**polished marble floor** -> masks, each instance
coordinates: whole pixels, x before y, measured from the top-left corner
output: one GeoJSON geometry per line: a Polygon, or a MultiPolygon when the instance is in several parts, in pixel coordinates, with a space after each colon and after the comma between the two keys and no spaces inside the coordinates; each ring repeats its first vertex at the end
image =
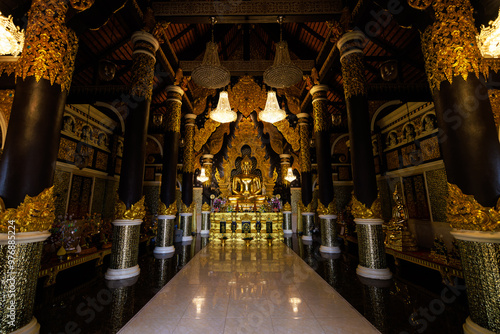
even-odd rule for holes
{"type": "Polygon", "coordinates": [[[153,333],[172,333],[176,334],[199,333],[209,334],[264,333],[367,333],[380,333],[336,291],[284,243],[277,243],[271,247],[263,243],[252,244],[248,247],[243,243],[229,243],[224,247],[217,243],[210,244],[202,250],[142,309],[126,325],[118,334],[153,333]]]}
{"type": "MultiPolygon", "coordinates": [[[[58,273],[56,285],[43,288],[43,278],[38,282],[34,313],[41,325],[41,334],[81,333],[86,334],[115,334],[128,323],[135,326],[133,317],[145,307],[158,307],[146,317],[157,317],[160,313],[163,327],[159,333],[179,332],[186,333],[188,324],[203,324],[203,334],[215,327],[216,333],[224,333],[224,328],[240,328],[242,333],[251,333],[252,328],[258,328],[261,333],[274,328],[287,333],[290,326],[297,326],[299,318],[303,318],[301,324],[307,327],[300,333],[320,333],[326,328],[326,332],[345,333],[347,329],[355,333],[366,333],[355,326],[366,326],[366,322],[350,322],[350,329],[343,327],[338,320],[360,313],[383,334],[450,333],[462,333],[462,325],[468,314],[466,298],[462,280],[456,281],[454,287],[444,285],[438,272],[402,261],[397,268],[388,256],[390,267],[394,274],[393,280],[384,282],[363,279],[355,274],[358,262],[356,245],[343,246],[342,254],[335,256],[324,256],[319,251],[319,235],[312,244],[305,244],[295,235],[284,240],[289,249],[279,245],[270,252],[264,244],[259,253],[251,248],[249,253],[229,247],[223,250],[213,245],[215,252],[202,250],[208,245],[208,240],[199,236],[189,245],[175,244],[176,251],[171,258],[155,258],[152,252],[154,244],[148,246],[141,244],[139,262],[141,274],[134,280],[109,282],[102,277],[110,261],[108,256],[103,266],[97,267],[93,261],[58,273]],[[311,277],[317,277],[307,266],[322,277],[321,283],[311,283],[311,277]],[[186,275],[192,263],[199,268],[191,275],[186,275]],[[262,269],[256,270],[244,264],[253,262],[262,269]],[[338,312],[339,305],[345,305],[349,313],[338,312]],[[339,293],[356,311],[348,307],[335,291],[339,293]],[[322,293],[318,299],[312,298],[319,289],[322,293]],[[213,264],[213,270],[208,270],[209,262],[213,264]],[[187,297],[181,297],[180,291],[186,293],[187,297]],[[335,314],[330,313],[331,308],[337,310],[335,314]]],[[[147,334],[155,331],[143,330],[141,334],[147,334]]]]}

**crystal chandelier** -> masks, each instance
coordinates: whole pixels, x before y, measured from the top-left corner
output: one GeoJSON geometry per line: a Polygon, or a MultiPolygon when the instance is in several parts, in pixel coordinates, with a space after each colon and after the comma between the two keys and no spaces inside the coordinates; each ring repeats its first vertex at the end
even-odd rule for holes
{"type": "Polygon", "coordinates": [[[210,179],[208,178],[210,177],[206,176],[205,168],[201,168],[201,171],[199,176],[197,176],[198,181],[201,181],[199,182],[204,183],[210,179]]]}
{"type": "Polygon", "coordinates": [[[219,99],[217,107],[208,114],[211,119],[220,123],[227,123],[235,121],[237,118],[237,114],[231,108],[229,102],[228,95],[227,91],[221,91],[219,95],[219,99]]]}
{"type": "Polygon", "coordinates": [[[21,53],[24,43],[24,32],[17,27],[13,22],[12,16],[5,18],[0,12],[0,55],[8,55],[17,56],[21,53]]]}
{"type": "Polygon", "coordinates": [[[290,182],[290,183],[296,179],[296,176],[294,175],[291,167],[289,167],[287,171],[287,175],[283,178],[287,181],[290,182]]]}
{"type": "Polygon", "coordinates": [[[281,15],[278,19],[280,26],[280,42],[276,44],[276,52],[273,65],[266,69],[263,75],[264,82],[269,86],[276,88],[283,88],[293,86],[302,79],[302,70],[291,61],[286,40],[282,42],[282,28],[283,18],[281,15]]]}
{"type": "Polygon", "coordinates": [[[477,37],[478,46],[481,53],[484,58],[496,58],[500,57],[500,11],[499,15],[495,21],[490,21],[488,27],[482,25],[480,34],[477,37]]]}
{"type": "Polygon", "coordinates": [[[265,107],[259,114],[259,118],[263,121],[270,123],[274,123],[282,120],[286,118],[286,112],[280,108],[277,99],[275,91],[269,91],[265,107]]]}
{"type": "Polygon", "coordinates": [[[212,16],[212,41],[207,43],[204,57],[201,65],[197,66],[192,72],[191,76],[193,81],[200,86],[211,89],[217,89],[228,85],[230,81],[230,73],[227,69],[220,65],[218,50],[218,46],[214,41],[213,27],[215,23],[215,18],[212,16]]]}

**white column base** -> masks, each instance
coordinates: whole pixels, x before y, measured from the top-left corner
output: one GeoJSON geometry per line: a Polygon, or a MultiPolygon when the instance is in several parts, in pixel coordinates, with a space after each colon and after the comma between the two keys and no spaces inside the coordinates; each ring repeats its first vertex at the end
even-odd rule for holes
{"type": "Polygon", "coordinates": [[[383,280],[387,280],[392,278],[392,274],[388,268],[380,269],[375,269],[369,268],[359,265],[356,269],[356,271],[357,275],[368,278],[375,279],[383,280]]]}
{"type": "Polygon", "coordinates": [[[139,264],[135,266],[130,268],[118,269],[114,269],[108,268],[106,273],[105,275],[105,279],[110,280],[118,280],[130,278],[136,276],[140,275],[140,271],[139,264]]]}
{"type": "Polygon", "coordinates": [[[302,238],[303,241],[311,241],[313,240],[312,236],[303,235],[302,238]]]}
{"type": "Polygon", "coordinates": [[[323,253],[341,253],[341,251],[340,247],[336,246],[332,247],[326,246],[321,245],[319,249],[320,252],[323,253]]]}
{"type": "Polygon", "coordinates": [[[39,334],[40,329],[40,325],[37,321],[35,317],[33,317],[31,321],[26,325],[10,333],[11,334],[39,334]]]}
{"type": "Polygon", "coordinates": [[[200,232],[201,236],[208,236],[210,231],[208,230],[201,230],[200,232]]]}
{"type": "Polygon", "coordinates": [[[175,252],[172,252],[168,253],[153,253],[154,258],[157,259],[167,259],[172,258],[175,254],[175,252]]]}
{"type": "Polygon", "coordinates": [[[157,246],[157,247],[154,248],[153,253],[156,254],[164,254],[171,253],[175,252],[175,250],[174,246],[162,247],[157,246]]]}
{"type": "Polygon", "coordinates": [[[495,333],[478,325],[472,321],[470,317],[469,316],[463,326],[464,332],[464,334],[493,334],[495,333]]]}
{"type": "Polygon", "coordinates": [[[293,233],[293,231],[291,230],[283,230],[284,235],[292,235],[293,233]]]}
{"type": "Polygon", "coordinates": [[[183,236],[182,238],[182,242],[187,242],[187,241],[191,242],[193,240],[193,236],[183,236]]]}

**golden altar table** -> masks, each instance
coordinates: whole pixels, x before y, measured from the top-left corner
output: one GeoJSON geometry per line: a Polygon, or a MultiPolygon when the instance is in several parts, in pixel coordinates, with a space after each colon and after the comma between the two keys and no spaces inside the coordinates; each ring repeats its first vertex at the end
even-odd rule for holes
{"type": "Polygon", "coordinates": [[[282,241],[284,237],[282,228],[283,218],[281,212],[212,212],[210,216],[211,226],[209,236],[211,240],[220,241],[221,238],[226,237],[228,241],[244,241],[244,238],[251,237],[257,241],[266,241],[269,235],[274,241],[282,241]]]}

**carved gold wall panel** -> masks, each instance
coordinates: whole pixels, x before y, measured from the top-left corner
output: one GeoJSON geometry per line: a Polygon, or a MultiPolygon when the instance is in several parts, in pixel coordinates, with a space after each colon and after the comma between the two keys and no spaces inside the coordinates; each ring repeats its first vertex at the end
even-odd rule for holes
{"type": "Polygon", "coordinates": [[[214,155],[218,153],[221,149],[223,144],[224,136],[224,134],[229,134],[230,130],[229,123],[225,123],[221,125],[220,125],[210,138],[209,149],[210,154],[214,155]]]}
{"type": "Polygon", "coordinates": [[[195,144],[194,149],[196,152],[200,151],[203,146],[208,140],[214,131],[219,127],[221,123],[218,122],[211,119],[208,119],[205,123],[203,128],[199,129],[196,126],[195,131],[195,140],[194,138],[195,144]]]}
{"type": "Polygon", "coordinates": [[[264,86],[262,87],[255,83],[252,77],[248,76],[244,76],[239,79],[238,83],[228,90],[229,101],[232,108],[247,117],[251,114],[253,110],[259,111],[264,109],[267,98],[267,93],[264,86]]]}
{"type": "Polygon", "coordinates": [[[262,131],[266,134],[269,134],[271,147],[272,147],[273,151],[277,153],[278,154],[283,154],[283,137],[281,134],[274,125],[266,122],[263,122],[264,126],[264,130],[262,131]]]}
{"type": "Polygon", "coordinates": [[[300,149],[300,140],[299,131],[298,127],[294,129],[294,128],[291,127],[287,119],[274,123],[274,126],[279,130],[286,140],[292,147],[293,152],[294,151],[299,151],[300,149]]]}

